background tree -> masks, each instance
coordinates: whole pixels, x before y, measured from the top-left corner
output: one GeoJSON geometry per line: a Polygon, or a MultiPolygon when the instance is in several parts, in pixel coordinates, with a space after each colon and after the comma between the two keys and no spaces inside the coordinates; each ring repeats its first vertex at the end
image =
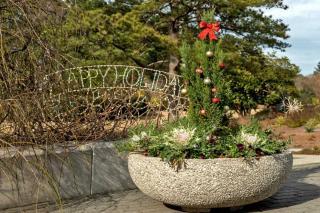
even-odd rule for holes
{"type": "Polygon", "coordinates": [[[225,63],[227,67],[225,75],[235,87],[234,94],[244,94],[235,98],[234,108],[245,111],[259,104],[274,104],[280,101],[281,96],[294,94],[293,80],[299,69],[286,58],[279,58],[265,54],[263,50],[265,47],[283,50],[290,45],[284,40],[288,38],[287,32],[289,28],[280,20],[276,20],[269,16],[264,15],[262,8],[278,8],[287,9],[282,0],[271,1],[263,0],[253,0],[249,1],[239,0],[222,1],[218,0],[199,0],[195,1],[187,0],[164,0],[152,1],[132,0],[110,1],[95,0],[87,1],[81,0],[76,5],[70,3],[70,11],[67,15],[64,24],[61,28],[61,35],[56,43],[69,59],[79,65],[103,63],[122,64],[132,64],[144,67],[157,65],[152,68],[167,70],[171,73],[180,73],[179,66],[181,56],[178,51],[182,39],[193,41],[193,36],[197,29],[197,25],[200,19],[200,14],[209,9],[215,8],[215,19],[221,22],[223,46],[226,56],[225,63]],[[281,83],[281,86],[273,87],[270,82],[281,83]],[[278,69],[286,73],[279,75],[278,69]],[[272,73],[269,75],[263,75],[264,72],[272,73]],[[262,84],[257,84],[258,80],[262,80],[262,84]],[[277,81],[270,76],[277,76],[277,81]]]}
{"type": "Polygon", "coordinates": [[[216,12],[217,20],[222,20],[222,24],[223,34],[228,35],[227,39],[233,44],[245,46],[245,51],[254,54],[257,46],[266,46],[274,48],[283,49],[289,45],[281,40],[287,38],[286,32],[289,28],[278,20],[274,20],[266,15],[265,17],[261,10],[256,9],[266,7],[270,8],[275,7],[286,8],[280,0],[271,2],[263,0],[245,1],[238,0],[226,1],[207,1],[203,0],[193,1],[172,1],[164,0],[156,1],[126,0],[106,2],[101,0],[93,0],[91,1],[77,1],[77,5],[84,10],[103,9],[103,13],[108,16],[118,13],[122,14],[130,13],[130,15],[138,16],[140,22],[152,27],[161,34],[170,36],[178,42],[181,37],[190,36],[196,29],[197,24],[200,18],[200,14],[210,8],[215,8],[216,12]]]}
{"type": "MultiPolygon", "coordinates": [[[[281,40],[287,38],[286,32],[289,28],[279,20],[275,20],[264,14],[259,8],[266,7],[270,8],[275,7],[286,9],[281,0],[269,2],[264,0],[246,1],[237,0],[225,1],[209,1],[205,0],[191,1],[179,1],[161,0],[159,1],[147,1],[135,8],[134,10],[139,11],[143,19],[149,24],[153,26],[160,32],[178,40],[182,37],[188,37],[191,39],[196,30],[197,24],[200,19],[200,14],[209,9],[215,8],[216,19],[221,22],[221,26],[223,30],[223,34],[229,36],[224,36],[224,40],[228,40],[226,44],[230,43],[232,48],[242,46],[245,52],[252,55],[259,51],[259,47],[264,46],[281,49],[288,47],[288,44],[281,40]]],[[[171,59],[174,57],[171,54],[171,59]]],[[[174,59],[170,61],[173,63],[174,59]]]]}
{"type": "MultiPolygon", "coordinates": [[[[266,16],[260,8],[277,8],[288,9],[281,1],[235,1],[148,1],[148,3],[142,4],[134,9],[139,11],[144,20],[148,20],[148,23],[154,26],[160,32],[164,34],[169,35],[179,43],[180,39],[194,40],[192,36],[197,29],[197,24],[200,19],[200,14],[204,11],[210,8],[215,8],[215,18],[221,22],[223,45],[222,47],[226,54],[226,60],[227,71],[225,76],[233,86],[235,97],[232,106],[239,110],[245,111],[253,107],[258,104],[274,104],[280,101],[283,96],[295,94],[294,83],[293,79],[299,71],[298,67],[294,65],[286,58],[278,58],[274,55],[270,56],[264,53],[263,48],[266,47],[283,50],[290,45],[283,40],[288,38],[287,33],[288,27],[279,20],[274,20],[271,16],[266,16]],[[267,71],[268,75],[264,75],[267,71]]],[[[176,66],[180,56],[171,53],[170,57],[169,72],[179,72],[176,66]]]]}
{"type": "Polygon", "coordinates": [[[320,75],[311,75],[307,76],[299,75],[295,80],[296,87],[298,88],[299,92],[299,96],[300,100],[302,100],[304,104],[319,104],[320,96],[320,75]]]}
{"type": "Polygon", "coordinates": [[[245,112],[259,104],[274,105],[278,103],[286,96],[297,95],[294,79],[299,72],[299,68],[295,64],[290,63],[289,59],[285,57],[279,58],[272,54],[267,55],[262,53],[259,55],[244,55],[239,51],[233,51],[226,59],[226,65],[225,76],[230,82],[232,90],[232,107],[240,111],[245,112]]]}
{"type": "Polygon", "coordinates": [[[314,73],[314,75],[316,75],[320,74],[320,61],[315,68],[314,73]]]}
{"type": "Polygon", "coordinates": [[[53,48],[51,41],[42,38],[42,33],[48,28],[55,28],[57,24],[61,22],[66,7],[61,1],[52,1],[48,2],[44,0],[37,0],[30,2],[20,2],[5,0],[0,2],[0,55],[1,59],[0,66],[1,74],[0,81],[2,93],[2,98],[8,98],[23,91],[26,92],[32,92],[36,90],[41,82],[41,78],[45,75],[55,70],[59,69],[63,66],[65,59],[57,50],[53,48]]]}
{"type": "Polygon", "coordinates": [[[152,26],[147,25],[141,21],[137,13],[125,13],[121,7],[119,2],[115,5],[110,5],[100,1],[80,1],[75,5],[71,5],[64,22],[59,28],[48,29],[47,38],[55,41],[56,46],[75,66],[101,64],[118,64],[137,65],[143,67],[148,67],[148,65],[158,61],[165,61],[169,52],[174,51],[177,46],[169,37],[156,31],[152,26]]]}

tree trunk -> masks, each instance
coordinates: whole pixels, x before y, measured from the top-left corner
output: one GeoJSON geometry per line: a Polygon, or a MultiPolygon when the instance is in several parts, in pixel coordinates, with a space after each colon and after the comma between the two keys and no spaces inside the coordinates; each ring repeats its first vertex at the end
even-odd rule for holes
{"type": "MultiPolygon", "coordinates": [[[[176,108],[178,104],[178,98],[177,100],[179,93],[179,85],[175,85],[175,88],[172,88],[172,95],[174,96],[168,96],[169,103],[169,118],[176,119],[177,119],[179,115],[179,111],[176,108]]],[[[170,81],[177,73],[176,68],[178,67],[179,63],[179,57],[175,54],[171,54],[169,60],[169,77],[170,81]]],[[[178,29],[177,31],[175,24],[176,26],[175,20],[171,25],[171,30],[170,34],[171,38],[177,42],[178,42],[178,29]]]]}
{"type": "MultiPolygon", "coordinates": [[[[169,64],[169,74],[177,74],[176,69],[179,63],[179,59],[177,55],[176,54],[172,54],[170,55],[169,64]]],[[[177,31],[176,33],[175,29],[172,29],[170,34],[171,38],[177,42],[178,40],[177,31]]]]}

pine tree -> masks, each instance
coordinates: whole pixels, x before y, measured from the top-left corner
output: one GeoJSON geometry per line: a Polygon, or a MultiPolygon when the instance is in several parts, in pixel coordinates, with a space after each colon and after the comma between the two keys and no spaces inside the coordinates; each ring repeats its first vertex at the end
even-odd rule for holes
{"type": "MultiPolygon", "coordinates": [[[[190,120],[199,126],[208,127],[212,129],[221,127],[225,124],[226,118],[223,107],[228,105],[228,96],[229,92],[228,85],[223,78],[223,74],[224,66],[223,62],[224,56],[221,49],[222,40],[218,38],[214,39],[206,39],[204,40],[198,39],[191,45],[185,43],[182,45],[181,52],[183,64],[182,68],[185,81],[185,86],[188,92],[187,93],[190,102],[189,111],[189,116],[190,120]]],[[[204,21],[208,23],[212,23],[218,27],[218,23],[214,23],[213,13],[207,13],[204,17],[204,21]]],[[[219,31],[218,28],[215,30],[219,31]]]]}
{"type": "Polygon", "coordinates": [[[314,71],[314,75],[316,75],[320,74],[320,62],[319,62],[316,67],[314,71]]]}

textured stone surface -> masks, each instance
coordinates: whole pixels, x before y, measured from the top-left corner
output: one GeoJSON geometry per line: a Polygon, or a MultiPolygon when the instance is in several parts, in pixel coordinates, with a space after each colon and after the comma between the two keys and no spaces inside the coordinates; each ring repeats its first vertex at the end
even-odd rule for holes
{"type": "Polygon", "coordinates": [[[135,184],[132,181],[128,172],[127,159],[120,157],[116,150],[113,148],[113,144],[109,143],[101,144],[94,147],[93,165],[92,184],[92,194],[103,193],[110,192],[108,193],[123,191],[136,188],[135,184]]]}
{"type": "Polygon", "coordinates": [[[89,150],[82,152],[58,152],[45,155],[42,153],[35,155],[29,154],[23,158],[6,158],[5,161],[1,161],[0,186],[0,209],[18,206],[29,205],[34,203],[49,202],[49,201],[54,202],[60,198],[69,199],[71,198],[90,195],[91,171],[91,154],[89,150]]]}
{"type": "MultiPolygon", "coordinates": [[[[45,202],[53,199],[54,196],[48,185],[48,180],[44,172],[39,172],[34,164],[32,157],[29,156],[24,159],[18,158],[9,158],[1,161],[0,169],[0,209],[10,208],[11,207],[23,205],[27,205],[31,203],[41,202],[45,202]]],[[[39,155],[39,160],[43,163],[43,158],[39,155]]]]}
{"type": "Polygon", "coordinates": [[[44,202],[56,202],[59,198],[66,199],[71,199],[88,196],[98,193],[110,193],[128,190],[136,188],[130,177],[127,166],[127,160],[119,156],[116,152],[113,143],[107,142],[99,142],[85,145],[68,149],[61,147],[56,147],[46,154],[43,150],[29,150],[21,151],[18,155],[16,149],[9,152],[0,149],[0,210],[10,208],[44,202]],[[23,151],[23,158],[16,158],[22,153],[23,151]]]}
{"type": "Polygon", "coordinates": [[[51,176],[53,180],[53,184],[56,184],[56,186],[59,191],[59,196],[64,199],[69,199],[77,197],[86,196],[91,195],[91,182],[92,150],[87,150],[79,152],[78,151],[74,152],[58,153],[60,154],[49,155],[47,161],[47,167],[51,176]]]}
{"type": "Polygon", "coordinates": [[[186,160],[186,169],[183,169],[178,172],[169,167],[169,165],[158,158],[148,157],[138,154],[131,154],[129,157],[129,171],[132,178],[139,189],[146,194],[155,199],[162,202],[174,205],[195,208],[210,208],[240,206],[260,201],[267,198],[276,193],[279,188],[280,184],[284,182],[292,167],[292,155],[288,153],[263,157],[258,160],[230,159],[229,158],[204,160],[200,159],[190,159],[186,160]]]}

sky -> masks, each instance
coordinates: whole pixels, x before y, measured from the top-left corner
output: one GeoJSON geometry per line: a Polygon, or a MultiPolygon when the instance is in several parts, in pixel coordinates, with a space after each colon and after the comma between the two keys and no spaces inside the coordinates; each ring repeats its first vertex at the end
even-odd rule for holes
{"type": "Polygon", "coordinates": [[[301,69],[301,74],[305,75],[312,74],[316,66],[320,60],[320,0],[284,0],[285,4],[289,6],[289,9],[285,10],[279,9],[273,9],[266,11],[266,15],[272,15],[274,18],[281,19],[287,24],[288,24],[291,31],[287,34],[291,35],[288,41],[292,46],[283,53],[278,53],[278,55],[284,55],[288,57],[294,64],[298,65],[301,69]]]}

